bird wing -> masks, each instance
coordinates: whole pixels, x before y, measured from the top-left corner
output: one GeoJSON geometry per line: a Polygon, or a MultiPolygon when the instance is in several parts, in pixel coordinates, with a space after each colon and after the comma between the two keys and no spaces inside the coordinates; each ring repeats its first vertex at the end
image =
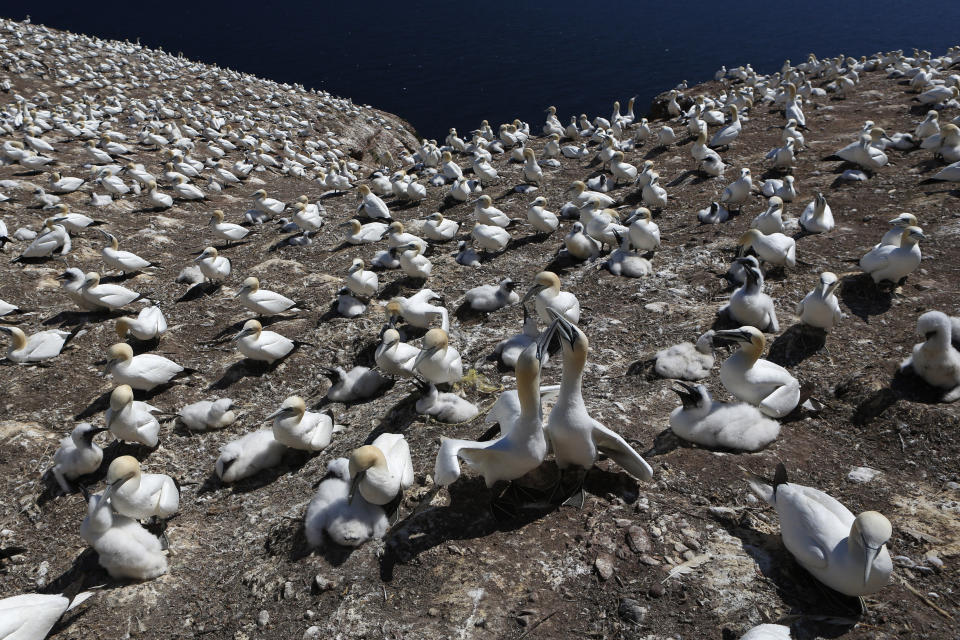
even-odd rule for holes
{"type": "Polygon", "coordinates": [[[592,438],[598,450],[612,459],[622,468],[636,478],[645,481],[652,480],[653,471],[649,464],[618,434],[613,431],[594,421],[592,432],[592,438]]]}
{"type": "Polygon", "coordinates": [[[436,458],[434,478],[437,483],[442,486],[450,485],[458,479],[461,472],[458,458],[461,457],[470,464],[474,466],[485,466],[484,461],[488,460],[485,449],[493,443],[481,443],[475,441],[441,438],[441,444],[436,458]]]}

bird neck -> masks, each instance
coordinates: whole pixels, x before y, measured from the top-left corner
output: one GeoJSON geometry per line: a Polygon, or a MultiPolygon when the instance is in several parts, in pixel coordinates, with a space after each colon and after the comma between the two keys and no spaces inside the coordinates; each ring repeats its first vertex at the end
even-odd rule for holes
{"type": "Polygon", "coordinates": [[[12,343],[12,350],[20,350],[26,347],[28,342],[25,334],[20,330],[14,327],[10,330],[10,335],[12,343]]]}
{"type": "Polygon", "coordinates": [[[586,362],[586,352],[580,349],[573,349],[564,342],[563,349],[562,374],[560,388],[560,396],[565,399],[582,402],[582,384],[583,374],[586,362]]]}
{"type": "Polygon", "coordinates": [[[751,367],[756,363],[760,356],[761,350],[758,346],[752,343],[743,343],[736,355],[740,356],[741,360],[743,360],[747,368],[751,367]]]}

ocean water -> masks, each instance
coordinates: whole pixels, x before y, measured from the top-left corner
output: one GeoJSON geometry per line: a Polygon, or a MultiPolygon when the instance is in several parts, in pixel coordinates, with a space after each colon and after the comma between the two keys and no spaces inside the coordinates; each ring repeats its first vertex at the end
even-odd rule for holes
{"type": "Polygon", "coordinates": [[[960,17],[958,0],[911,3],[896,0],[780,2],[751,0],[728,2],[579,2],[556,0],[550,3],[496,0],[481,2],[358,2],[311,0],[166,3],[99,2],[92,5],[75,1],[49,0],[36,6],[3,8],[0,13],[18,19],[30,12],[33,22],[113,39],[139,39],[143,44],[278,80],[318,88],[393,112],[407,119],[422,136],[442,139],[451,125],[464,134],[487,118],[493,126],[521,117],[539,133],[546,107],[554,104],[563,123],[579,113],[609,117],[613,100],[637,96],[637,113],[645,112],[652,97],[686,79],[692,84],[710,78],[722,63],[729,68],[750,62],[760,72],[775,72],[786,58],[799,63],[812,51],[819,56],[854,55],[916,47],[938,53],[960,42],[960,33],[952,27],[960,17]]]}

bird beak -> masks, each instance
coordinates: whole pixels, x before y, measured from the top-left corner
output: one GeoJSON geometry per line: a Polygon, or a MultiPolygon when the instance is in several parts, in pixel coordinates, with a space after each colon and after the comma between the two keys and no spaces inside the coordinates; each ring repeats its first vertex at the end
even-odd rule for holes
{"type": "Polygon", "coordinates": [[[534,296],[545,288],[543,285],[537,284],[533,284],[530,288],[525,295],[521,301],[521,303],[526,303],[530,298],[534,296]]]}
{"type": "Polygon", "coordinates": [[[432,347],[426,350],[421,350],[415,360],[414,364],[414,368],[417,368],[421,362],[431,356],[437,351],[437,347],[432,347]]]}
{"type": "Polygon", "coordinates": [[[248,287],[244,286],[233,296],[234,298],[238,297],[244,293],[248,291],[248,287]]]}
{"type": "Polygon", "coordinates": [[[352,502],[357,491],[360,483],[366,475],[366,469],[357,473],[352,480],[348,494],[348,504],[352,504],[352,502]]]}
{"type": "Polygon", "coordinates": [[[107,361],[105,365],[101,375],[107,375],[110,371],[112,367],[116,364],[117,360],[113,359],[107,361]]]}
{"type": "Polygon", "coordinates": [[[552,308],[548,308],[548,313],[554,317],[555,330],[560,336],[562,341],[566,341],[567,343],[572,345],[576,336],[571,323],[559,312],[552,308]]]}
{"type": "Polygon", "coordinates": [[[288,411],[287,408],[281,408],[267,416],[263,421],[265,423],[275,419],[283,415],[288,411]]]}
{"type": "Polygon", "coordinates": [[[252,332],[248,329],[243,329],[235,335],[232,339],[232,341],[237,341],[244,337],[248,335],[252,332]]]}
{"type": "Polygon", "coordinates": [[[739,329],[729,329],[727,330],[720,330],[716,331],[713,338],[714,342],[718,341],[725,342],[740,342],[744,338],[739,329]]]}
{"type": "Polygon", "coordinates": [[[867,585],[871,572],[873,563],[879,554],[881,549],[880,547],[875,548],[871,547],[864,542],[864,558],[865,562],[864,571],[864,584],[867,585]]]}

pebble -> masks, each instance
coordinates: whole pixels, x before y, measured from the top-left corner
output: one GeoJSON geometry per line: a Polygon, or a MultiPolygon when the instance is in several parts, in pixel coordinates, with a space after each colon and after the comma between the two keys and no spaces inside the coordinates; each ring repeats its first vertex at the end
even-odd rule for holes
{"type": "Polygon", "coordinates": [[[659,598],[665,594],[666,588],[661,584],[657,583],[650,587],[648,591],[648,595],[653,598],[659,598]]]}
{"type": "Polygon", "coordinates": [[[314,584],[319,591],[323,592],[335,589],[338,585],[338,582],[334,580],[331,580],[322,575],[318,574],[314,579],[314,584]]]}
{"type": "Polygon", "coordinates": [[[925,554],[924,558],[927,563],[932,565],[938,568],[942,568],[944,563],[938,556],[936,551],[929,551],[925,554]]]}
{"type": "Polygon", "coordinates": [[[639,554],[651,551],[652,546],[649,538],[645,531],[639,525],[634,525],[629,527],[627,534],[627,542],[630,548],[633,552],[639,554]]]}
{"type": "Polygon", "coordinates": [[[317,626],[310,626],[304,633],[301,640],[315,640],[321,638],[321,629],[317,626]]]}
{"type": "Polygon", "coordinates": [[[638,557],[640,562],[649,566],[657,566],[662,565],[660,561],[647,554],[643,554],[638,557]]]}
{"type": "Polygon", "coordinates": [[[880,471],[867,467],[855,467],[848,473],[847,480],[858,483],[866,483],[871,481],[881,474],[880,471]]]}
{"type": "Polygon", "coordinates": [[[602,553],[597,556],[594,564],[599,576],[603,580],[608,580],[613,576],[614,568],[614,559],[610,554],[602,553]]]}
{"type": "Polygon", "coordinates": [[[294,584],[290,581],[284,582],[283,591],[283,599],[294,599],[295,597],[294,584]]]}
{"type": "Polygon", "coordinates": [[[257,625],[262,628],[267,626],[269,624],[270,618],[269,612],[265,610],[261,610],[257,617],[257,625]]]}
{"type": "Polygon", "coordinates": [[[642,623],[646,616],[648,609],[640,606],[637,601],[629,598],[622,598],[618,607],[618,614],[620,618],[627,622],[637,624],[642,623]]]}

